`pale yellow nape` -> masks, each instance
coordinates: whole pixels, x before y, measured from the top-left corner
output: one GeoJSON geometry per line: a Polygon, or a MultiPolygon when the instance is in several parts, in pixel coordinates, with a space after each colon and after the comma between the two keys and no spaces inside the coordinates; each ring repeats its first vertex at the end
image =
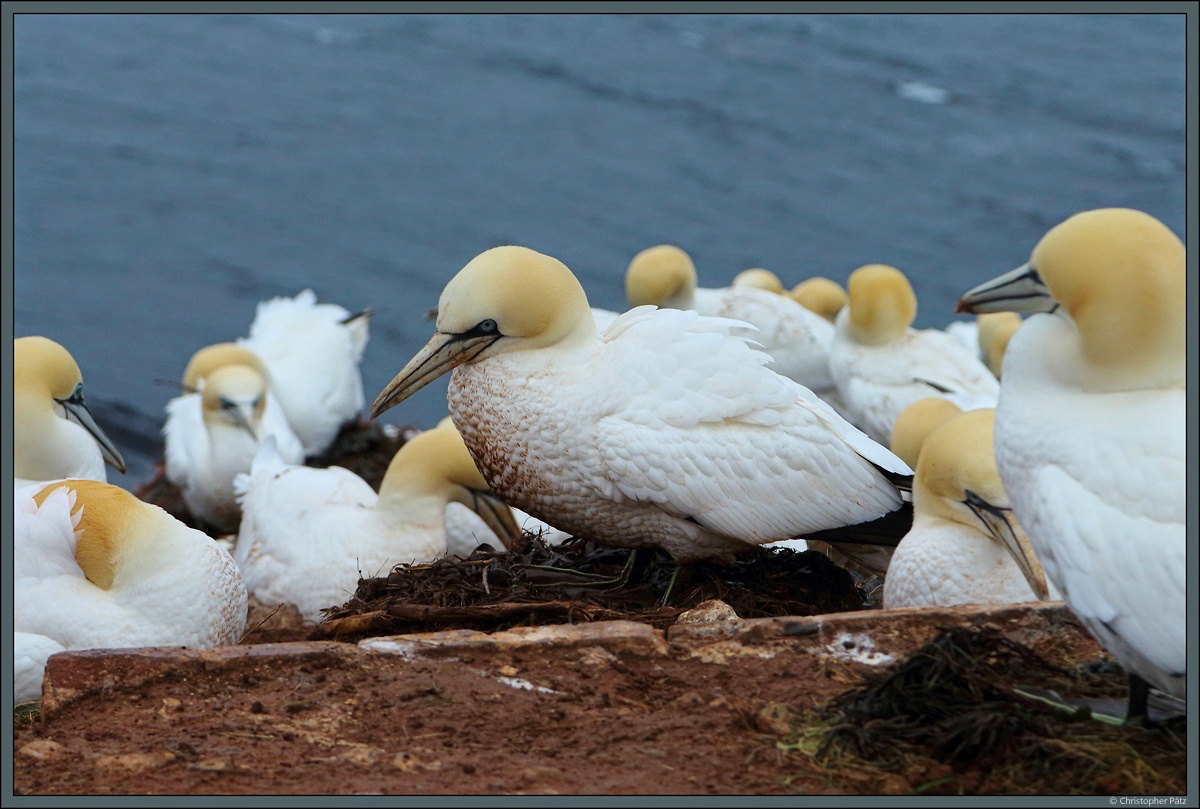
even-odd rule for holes
{"type": "Polygon", "coordinates": [[[913,470],[917,468],[923,445],[930,434],[949,419],[963,412],[956,404],[942,397],[929,397],[914,402],[903,409],[895,420],[892,430],[889,450],[900,458],[913,470]]]}
{"type": "Polygon", "coordinates": [[[736,287],[749,287],[756,288],[782,295],[785,291],[782,283],[778,276],[773,272],[764,268],[749,268],[737,274],[732,281],[731,286],[736,287]]]}
{"type": "Polygon", "coordinates": [[[998,379],[1001,374],[1002,362],[1009,341],[1023,321],[1019,313],[1012,312],[979,313],[976,319],[978,344],[980,353],[988,367],[998,379]]]}
{"type": "Polygon", "coordinates": [[[1081,353],[1092,365],[1133,377],[1166,378],[1183,373],[1186,350],[1186,249],[1178,237],[1157,219],[1137,210],[1115,208],[1078,212],[1047,232],[1031,253],[1030,263],[1054,298],[1067,311],[1079,332],[1081,353]]]}
{"type": "Polygon", "coordinates": [[[967,486],[983,499],[993,503],[1007,501],[996,467],[993,448],[994,408],[980,408],[963,412],[948,419],[929,434],[921,451],[914,480],[914,498],[919,491],[952,501],[964,501],[967,486]]]}
{"type": "MultiPolygon", "coordinates": [[[[67,399],[82,381],[80,369],[71,354],[57,342],[41,336],[30,336],[14,339],[14,362],[13,377],[15,393],[29,392],[58,399],[67,399]]],[[[49,400],[44,403],[49,407],[49,400]]]]}
{"type": "Polygon", "coordinates": [[[626,295],[630,306],[651,305],[669,308],[671,304],[682,304],[690,299],[696,286],[697,278],[693,263],[689,255],[679,247],[667,243],[642,250],[633,258],[627,268],[625,278],[626,295]]]}
{"type": "Polygon", "coordinates": [[[51,493],[65,487],[76,493],[72,514],[80,513],[75,530],[76,538],[75,558],[88,581],[103,589],[110,589],[114,580],[118,555],[135,537],[133,533],[139,522],[146,518],[145,509],[152,508],[118,486],[94,481],[73,479],[49,484],[38,491],[33,498],[40,507],[51,493]]]}
{"type": "Polygon", "coordinates": [[[849,277],[847,285],[850,331],[856,341],[869,345],[882,344],[903,336],[915,318],[917,307],[916,298],[910,283],[901,271],[891,266],[876,264],[859,267],[849,277]]]}
{"type": "Polygon", "coordinates": [[[248,366],[258,371],[266,379],[267,375],[266,367],[255,353],[235,343],[227,342],[207,346],[196,351],[189,360],[182,378],[182,383],[185,388],[197,390],[200,382],[205,380],[218,368],[228,365],[241,365],[248,366]]]}
{"type": "Polygon", "coordinates": [[[476,256],[453,277],[443,290],[438,302],[437,331],[443,334],[461,334],[490,319],[497,324],[499,334],[511,338],[525,338],[528,347],[553,345],[584,325],[595,329],[584,290],[570,270],[556,259],[528,248],[516,246],[503,246],[490,249],[476,256]]]}
{"type": "Polygon", "coordinates": [[[847,302],[847,294],[841,285],[828,278],[817,276],[798,283],[790,292],[790,297],[798,303],[832,322],[847,302]]]}
{"type": "Polygon", "coordinates": [[[461,486],[477,489],[488,489],[488,485],[477,468],[461,436],[452,424],[446,425],[445,420],[436,427],[419,433],[403,445],[390,462],[380,486],[381,499],[387,493],[407,492],[421,494],[438,494],[453,486],[461,486]]]}

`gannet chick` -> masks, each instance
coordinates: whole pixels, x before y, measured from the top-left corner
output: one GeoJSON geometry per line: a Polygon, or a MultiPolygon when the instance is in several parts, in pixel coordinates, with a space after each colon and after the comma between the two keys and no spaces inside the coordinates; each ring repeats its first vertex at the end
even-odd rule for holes
{"type": "Polygon", "coordinates": [[[317,304],[314,292],[308,288],[293,298],[279,297],[259,303],[248,337],[239,339],[238,344],[254,352],[266,366],[272,392],[277,397],[294,432],[301,441],[308,456],[319,455],[329,447],[344,424],[358,420],[364,403],[359,364],[368,339],[369,311],[352,314],[340,306],[328,303],[317,304]]]}
{"type": "Polygon", "coordinates": [[[786,293],[778,276],[771,271],[763,268],[751,268],[738,273],[731,282],[731,287],[747,287],[756,288],[782,295],[786,293]]]}
{"type": "Polygon", "coordinates": [[[848,281],[848,305],[839,315],[829,364],[850,421],[880,443],[888,444],[895,419],[908,404],[931,395],[947,397],[964,409],[994,405],[999,392],[998,381],[980,360],[953,338],[938,329],[916,330],[911,328],[917,304],[911,285],[900,270],[884,265],[868,265],[853,271],[848,281]]]}
{"type": "Polygon", "coordinates": [[[919,606],[950,606],[959,604],[1010,603],[1047,599],[1049,595],[1044,572],[1011,509],[995,465],[992,447],[994,409],[982,408],[951,416],[929,434],[920,452],[913,484],[914,515],[912,528],[894,551],[884,588],[884,607],[919,606]]]}
{"type": "Polygon", "coordinates": [[[84,403],[82,375],[73,357],[63,346],[45,337],[32,336],[14,339],[13,366],[14,405],[13,428],[14,489],[38,482],[71,478],[106,481],[105,462],[124,473],[125,465],[120,452],[94,420],[84,403]]]}
{"type": "Polygon", "coordinates": [[[827,278],[816,276],[799,283],[789,293],[791,298],[806,308],[820,315],[832,324],[847,301],[846,293],[840,284],[827,278]]]}
{"type": "Polygon", "coordinates": [[[765,367],[769,358],[732,334],[738,323],[687,311],[640,306],[622,315],[602,336],[597,333],[582,286],[561,262],[526,248],[506,245],[481,253],[452,278],[441,295],[435,335],[378,396],[371,411],[374,418],[452,368],[447,400],[452,417],[486,481],[508,503],[571,534],[614,547],[659,547],[682,563],[728,557],[740,550],[821,529],[866,522],[901,507],[901,497],[884,472],[905,475],[910,471],[899,459],[852,427],[806,389],[765,367]]]}
{"type": "Polygon", "coordinates": [[[1148,214],[1126,209],[1099,209],[1076,214],[1050,230],[1035,247],[1027,264],[967,291],[959,301],[959,312],[1031,312],[1009,342],[1003,364],[1003,387],[995,419],[995,456],[1000,478],[1048,576],[1080,620],[1132,676],[1131,717],[1144,713],[1145,691],[1139,679],[1181,700],[1186,693],[1186,533],[1185,465],[1186,255],[1184,245],[1169,229],[1148,214]]]}
{"type": "Polygon", "coordinates": [[[504,504],[489,493],[460,436],[452,430],[434,429],[417,434],[396,453],[385,472],[378,494],[360,477],[341,467],[316,468],[284,464],[270,439],[263,442],[249,475],[239,475],[235,482],[244,512],[234,553],[250,592],[263,603],[294,603],[306,620],[318,620],[322,609],[343,604],[354,592],[359,578],[381,575],[397,564],[429,562],[446,553],[445,516],[447,502],[456,501],[472,506],[504,543],[510,541],[519,532],[504,504]]]}
{"type": "Polygon", "coordinates": [[[15,700],[20,702],[39,698],[46,659],[58,650],[176,645],[207,648],[238,643],[246,625],[247,595],[234,560],[203,533],[190,529],[158,507],[141,501],[119,487],[93,481],[70,480],[24,488],[14,493],[14,560],[15,700]]]}
{"type": "Polygon", "coordinates": [[[166,408],[168,416],[165,428],[165,468],[167,479],[180,488],[185,505],[193,516],[216,531],[229,533],[237,530],[242,515],[233,488],[233,477],[250,470],[259,442],[269,435],[275,436],[286,460],[295,464],[303,461],[304,449],[279,410],[272,410],[273,424],[268,425],[268,390],[266,378],[255,368],[241,363],[218,367],[197,379],[202,391],[171,399],[166,408]]]}
{"type": "Polygon", "coordinates": [[[748,323],[758,331],[742,332],[761,346],[770,358],[770,368],[820,394],[834,385],[828,366],[828,355],[834,332],[829,323],[785,296],[746,286],[711,289],[697,287],[694,265],[686,252],[672,245],[659,245],[639,252],[628,265],[625,282],[627,298],[631,307],[650,305],[666,308],[698,311],[701,315],[730,318],[748,323]]]}

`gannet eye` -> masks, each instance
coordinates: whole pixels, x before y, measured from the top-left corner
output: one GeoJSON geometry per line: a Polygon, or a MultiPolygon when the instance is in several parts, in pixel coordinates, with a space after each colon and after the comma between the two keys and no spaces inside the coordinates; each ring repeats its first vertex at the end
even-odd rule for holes
{"type": "Polygon", "coordinates": [[[485,319],[479,323],[476,327],[477,330],[483,333],[494,333],[497,329],[497,323],[492,319],[485,319]]]}

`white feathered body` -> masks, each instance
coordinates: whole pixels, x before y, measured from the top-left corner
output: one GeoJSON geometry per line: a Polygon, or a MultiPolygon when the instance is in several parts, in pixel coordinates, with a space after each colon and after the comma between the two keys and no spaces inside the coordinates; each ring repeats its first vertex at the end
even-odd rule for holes
{"type": "Polygon", "coordinates": [[[1181,386],[1163,389],[1107,393],[1086,392],[1068,383],[1075,352],[1074,326],[1062,314],[1031,315],[1011,339],[1003,364],[1004,385],[995,417],[995,458],[1002,482],[1050,581],[1095,638],[1127,668],[1166,693],[1184,699],[1186,684],[1186,494],[1185,389],[1181,386]]]}
{"type": "Polygon", "coordinates": [[[695,288],[691,307],[703,315],[745,321],[758,330],[747,334],[771,359],[770,368],[819,394],[835,385],[829,367],[829,355],[833,339],[833,326],[825,319],[785,296],[765,290],[748,287],[729,287],[717,289],[695,288]]]}
{"type": "Polygon", "coordinates": [[[384,575],[396,564],[430,561],[446,552],[444,500],[411,503],[400,513],[379,506],[379,496],[363,479],[338,466],[322,469],[286,464],[273,450],[271,442],[264,442],[249,475],[241,475],[234,481],[244,510],[234,554],[249,591],[263,603],[295,603],[306,620],[318,620],[322,609],[343,605],[355,592],[359,578],[384,575]]]}
{"type": "Polygon", "coordinates": [[[956,339],[937,329],[920,330],[910,329],[900,338],[876,345],[860,344],[849,335],[849,311],[839,313],[829,364],[849,420],[878,442],[888,445],[895,420],[903,409],[914,402],[932,396],[947,398],[964,410],[995,406],[1000,384],[985,365],[956,339]]]}
{"type": "Polygon", "coordinates": [[[900,506],[900,496],[871,462],[908,474],[903,463],[849,424],[807,389],[764,367],[770,358],[729,334],[744,324],[683,311],[642,306],[625,313],[599,336],[588,335],[534,351],[502,354],[456,368],[449,384],[448,403],[455,423],[490,487],[510,504],[569,533],[619,547],[661,547],[681,562],[726,556],[753,545],[794,537],[803,532],[868,521],[900,506]]]}
{"type": "Polygon", "coordinates": [[[351,314],[341,306],[327,303],[318,304],[313,290],[305,290],[293,298],[279,297],[259,304],[248,337],[236,341],[257,355],[268,368],[271,390],[279,400],[289,423],[309,456],[319,454],[329,447],[344,424],[357,419],[363,407],[364,399],[359,365],[368,337],[368,318],[360,317],[344,322],[351,314]]]}
{"type": "Polygon", "coordinates": [[[231,532],[237,530],[241,512],[234,493],[233,480],[237,474],[249,472],[259,441],[273,435],[280,454],[288,463],[302,463],[305,456],[304,448],[292,430],[276,398],[268,392],[257,439],[242,428],[227,423],[205,424],[200,393],[193,393],[174,398],[166,406],[167,418],[163,431],[165,442],[165,468],[167,479],[181,489],[184,501],[191,513],[218,529],[231,532]]]}
{"type": "Polygon", "coordinates": [[[179,645],[206,648],[237,643],[246,626],[246,591],[234,560],[203,533],[188,528],[155,506],[150,524],[154,533],[154,551],[134,558],[118,558],[111,587],[104,590],[87,579],[75,559],[76,535],[79,511],[74,493],[64,487],[49,494],[39,508],[32,496],[39,486],[14,493],[14,629],[17,634],[17,679],[23,689],[36,682],[36,693],[18,693],[18,701],[40,695],[41,672],[50,653],[61,650],[179,645]]]}

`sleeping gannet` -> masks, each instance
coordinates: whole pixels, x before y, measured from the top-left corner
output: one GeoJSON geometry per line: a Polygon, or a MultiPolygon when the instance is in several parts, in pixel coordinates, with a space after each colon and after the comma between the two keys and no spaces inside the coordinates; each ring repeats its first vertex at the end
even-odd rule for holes
{"type": "Polygon", "coordinates": [[[1131,717],[1144,714],[1145,682],[1181,700],[1186,693],[1186,535],[1185,467],[1186,253],[1183,243],[1170,230],[1148,214],[1126,209],[1099,209],[1076,214],[1050,230],[1036,245],[1027,264],[967,291],[958,302],[960,312],[1031,312],[1010,340],[1003,363],[1003,385],[995,420],[995,458],[1004,487],[1049,579],[1088,630],[1122,664],[1132,677],[1131,717]]]}
{"type": "Polygon", "coordinates": [[[307,288],[294,298],[280,297],[259,303],[248,337],[238,339],[237,343],[255,353],[267,367],[271,391],[277,397],[294,432],[301,441],[308,456],[320,455],[334,441],[343,425],[359,419],[364,401],[359,364],[368,339],[369,311],[352,314],[340,306],[328,303],[317,304],[314,292],[307,288]]]}
{"type": "Polygon", "coordinates": [[[901,496],[885,474],[908,475],[911,471],[899,459],[861,433],[803,387],[765,367],[770,358],[733,334],[739,323],[682,310],[636,307],[598,334],[584,292],[574,275],[559,261],[523,247],[504,246],[482,252],[451,279],[441,294],[435,335],[378,396],[371,410],[374,418],[452,368],[447,400],[455,423],[489,486],[510,504],[569,533],[615,547],[659,547],[682,563],[730,556],[740,550],[821,529],[867,522],[901,507],[901,496]]]}
{"type": "Polygon", "coordinates": [[[45,337],[32,336],[14,339],[13,366],[14,405],[13,428],[14,489],[38,482],[71,478],[106,481],[105,462],[124,473],[125,469],[123,458],[113,443],[93,419],[84,402],[81,371],[71,354],[61,345],[45,337]]]}
{"type": "Polygon", "coordinates": [[[1014,519],[994,462],[992,443],[994,409],[981,408],[950,416],[927,436],[920,450],[913,483],[914,514],[912,528],[894,551],[884,586],[883,607],[922,606],[951,606],[960,604],[1015,603],[1049,598],[1044,572],[1018,522],[1014,519]]]}
{"type": "Polygon", "coordinates": [[[142,501],[119,487],[88,480],[70,480],[26,487],[14,493],[14,559],[15,701],[20,702],[39,698],[46,658],[61,650],[179,645],[207,648],[238,643],[246,625],[247,594],[234,560],[205,534],[185,526],[158,507],[142,501]]]}
{"type": "Polygon", "coordinates": [[[431,561],[446,552],[445,515],[447,502],[456,501],[472,506],[505,544],[519,532],[506,507],[489,493],[460,436],[453,430],[435,429],[418,433],[396,453],[385,472],[378,494],[360,477],[341,467],[316,468],[288,465],[277,454],[272,439],[263,440],[249,475],[239,475],[234,482],[244,511],[234,554],[249,591],[263,603],[295,603],[306,620],[318,620],[322,609],[343,604],[353,594],[360,576],[384,575],[393,565],[431,561]]]}
{"type": "Polygon", "coordinates": [[[902,272],[887,265],[867,265],[852,272],[847,283],[848,304],[838,316],[829,364],[850,421],[880,443],[888,444],[895,419],[908,404],[929,396],[948,397],[963,409],[994,405],[1000,388],[996,379],[976,355],[940,329],[915,330],[911,326],[918,306],[911,286],[902,272]]]}
{"type": "Polygon", "coordinates": [[[186,384],[196,385],[201,391],[174,398],[166,406],[167,420],[163,430],[165,441],[165,470],[167,479],[180,488],[185,504],[193,516],[212,528],[225,533],[236,532],[241,514],[233,489],[233,477],[250,470],[259,442],[269,435],[274,436],[281,456],[289,463],[303,463],[304,451],[278,405],[270,396],[267,381],[258,364],[242,364],[236,352],[229,352],[230,364],[208,366],[216,357],[210,352],[199,368],[191,362],[184,378],[186,384]]]}
{"type": "Polygon", "coordinates": [[[703,315],[744,321],[758,330],[743,333],[759,345],[770,357],[770,368],[820,394],[834,385],[827,361],[833,338],[833,328],[827,321],[785,296],[749,286],[735,286],[711,289],[698,287],[694,265],[686,252],[672,245],[659,245],[642,251],[635,256],[627,268],[625,282],[627,298],[631,307],[650,305],[665,308],[696,311],[703,315]]]}
{"type": "Polygon", "coordinates": [[[847,301],[846,293],[840,284],[827,278],[815,276],[799,283],[788,293],[791,298],[806,308],[820,315],[831,323],[835,322],[837,314],[843,309],[847,301]]]}

